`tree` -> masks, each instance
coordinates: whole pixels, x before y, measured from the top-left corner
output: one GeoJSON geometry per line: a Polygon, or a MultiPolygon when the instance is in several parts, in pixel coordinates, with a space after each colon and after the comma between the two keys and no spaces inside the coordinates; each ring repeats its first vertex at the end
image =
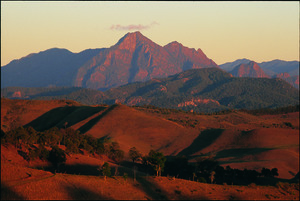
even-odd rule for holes
{"type": "Polygon", "coordinates": [[[165,164],[166,159],[164,155],[162,154],[164,153],[153,151],[155,150],[150,150],[149,155],[148,153],[149,157],[148,159],[150,164],[156,172],[158,177],[160,174],[161,176],[161,170],[162,172],[165,164]]]}
{"type": "Polygon", "coordinates": [[[120,150],[115,150],[113,154],[113,159],[118,163],[123,160],[124,156],[124,151],[120,150]]]}
{"type": "Polygon", "coordinates": [[[267,168],[262,168],[261,173],[264,177],[271,177],[272,175],[271,170],[267,168]]]}
{"type": "Polygon", "coordinates": [[[273,168],[271,171],[271,175],[274,177],[275,176],[279,176],[278,171],[278,169],[277,168],[273,168]]]}
{"type": "Polygon", "coordinates": [[[31,144],[36,144],[38,139],[38,135],[37,131],[32,127],[30,126],[26,128],[27,131],[29,135],[28,143],[31,144]]]}
{"type": "Polygon", "coordinates": [[[66,155],[64,151],[57,146],[53,146],[55,147],[52,147],[52,149],[49,153],[49,159],[48,159],[54,166],[54,167],[58,169],[60,165],[66,162],[66,155]]]}
{"type": "Polygon", "coordinates": [[[215,171],[213,171],[210,173],[210,177],[211,183],[212,184],[215,178],[215,171]]]}
{"type": "Polygon", "coordinates": [[[105,162],[100,169],[101,173],[104,177],[104,178],[106,182],[106,176],[110,177],[111,175],[111,167],[110,167],[108,162],[105,162]]]}
{"type": "Polygon", "coordinates": [[[142,155],[135,147],[131,147],[133,148],[130,148],[129,152],[129,156],[133,162],[134,164],[134,162],[142,157],[142,155]]]}

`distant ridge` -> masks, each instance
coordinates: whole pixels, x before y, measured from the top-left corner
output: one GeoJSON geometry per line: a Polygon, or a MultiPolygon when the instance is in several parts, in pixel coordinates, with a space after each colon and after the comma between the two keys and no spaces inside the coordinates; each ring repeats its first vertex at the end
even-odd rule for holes
{"type": "MultiPolygon", "coordinates": [[[[256,63],[259,65],[266,75],[273,78],[280,78],[286,81],[296,88],[300,89],[299,88],[299,74],[300,62],[298,61],[289,61],[277,60],[273,60],[268,62],[256,63]]],[[[245,65],[252,61],[248,59],[239,59],[233,62],[228,62],[221,65],[220,64],[220,68],[228,72],[230,72],[236,67],[239,65],[243,64],[245,65]]],[[[249,77],[251,77],[250,74],[249,77]]]]}
{"type": "Polygon", "coordinates": [[[144,82],[136,82],[110,89],[104,92],[90,89],[78,88],[42,88],[38,89],[34,88],[5,88],[1,90],[2,97],[14,98],[37,99],[69,99],[78,101],[84,104],[107,104],[111,105],[117,103],[129,105],[153,105],[158,107],[180,109],[187,111],[202,112],[211,112],[229,109],[250,109],[273,108],[299,104],[299,90],[295,88],[285,81],[281,79],[238,77],[234,77],[230,74],[218,68],[205,68],[201,69],[192,69],[164,78],[157,78],[144,82]]]}

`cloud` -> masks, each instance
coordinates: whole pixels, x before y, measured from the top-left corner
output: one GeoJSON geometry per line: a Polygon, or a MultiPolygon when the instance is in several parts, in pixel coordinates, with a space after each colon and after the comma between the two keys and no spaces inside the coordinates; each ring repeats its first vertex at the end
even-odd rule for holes
{"type": "Polygon", "coordinates": [[[137,25],[133,24],[127,25],[126,26],[118,24],[116,25],[112,25],[110,28],[111,30],[124,31],[124,30],[127,31],[140,30],[138,31],[148,29],[156,25],[158,25],[158,23],[154,21],[155,22],[150,23],[152,24],[146,25],[139,24],[137,25]]]}

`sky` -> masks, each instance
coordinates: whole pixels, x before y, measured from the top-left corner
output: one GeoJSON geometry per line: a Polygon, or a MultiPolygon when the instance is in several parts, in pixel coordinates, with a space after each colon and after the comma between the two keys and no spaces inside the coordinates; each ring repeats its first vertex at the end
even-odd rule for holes
{"type": "Polygon", "coordinates": [[[145,36],[159,45],[163,46],[171,42],[176,41],[189,48],[201,49],[207,56],[218,64],[234,61],[238,59],[246,58],[258,62],[268,61],[279,59],[288,61],[299,60],[299,1],[293,1],[251,1],[245,2],[225,1],[166,1],[162,2],[156,1],[122,1],[51,1],[1,1],[1,67],[13,60],[22,58],[32,53],[37,53],[54,47],[67,49],[75,53],[92,48],[108,48],[117,43],[119,39],[129,32],[139,31],[145,36]]]}

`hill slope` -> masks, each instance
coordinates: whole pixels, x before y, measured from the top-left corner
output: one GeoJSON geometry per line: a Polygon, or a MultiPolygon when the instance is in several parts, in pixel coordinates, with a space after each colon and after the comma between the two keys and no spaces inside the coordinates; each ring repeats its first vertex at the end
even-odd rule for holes
{"type": "MultiPolygon", "coordinates": [[[[123,105],[116,104],[110,107],[104,106],[83,106],[78,104],[60,105],[39,115],[36,111],[40,111],[41,106],[41,102],[53,106],[56,101],[40,101],[8,100],[16,105],[19,104],[19,108],[26,108],[28,105],[28,110],[23,110],[21,117],[27,117],[34,114],[37,117],[31,122],[22,121],[24,126],[31,126],[40,131],[48,129],[54,126],[61,128],[65,128],[65,122],[68,122],[67,126],[98,138],[108,138],[119,143],[122,149],[127,153],[130,147],[135,147],[143,153],[146,154],[152,149],[160,151],[167,155],[175,156],[178,155],[185,155],[192,161],[203,154],[213,156],[224,166],[231,165],[229,166],[241,169],[248,168],[260,170],[263,167],[271,168],[276,167],[279,171],[279,178],[291,178],[295,176],[299,170],[298,158],[299,154],[299,112],[276,115],[263,115],[257,116],[241,112],[236,112],[220,115],[200,115],[172,110],[162,110],[140,107],[130,107],[123,105]]],[[[10,104],[1,104],[1,110],[6,111],[10,104]]],[[[12,110],[9,115],[16,116],[20,111],[12,110]]],[[[5,120],[9,122],[9,118],[5,120]]]]}
{"type": "Polygon", "coordinates": [[[105,100],[106,103],[111,104],[117,102],[124,103],[130,105],[139,105],[148,104],[168,108],[180,108],[186,110],[191,110],[199,112],[204,112],[215,111],[230,108],[241,108],[254,109],[266,107],[276,107],[299,104],[299,91],[284,81],[279,79],[271,79],[265,78],[261,79],[253,78],[236,78],[225,72],[216,68],[207,68],[205,69],[197,69],[189,70],[167,78],[161,79],[154,79],[150,81],[142,83],[133,83],[106,91],[105,93],[111,100],[105,100]]]}

